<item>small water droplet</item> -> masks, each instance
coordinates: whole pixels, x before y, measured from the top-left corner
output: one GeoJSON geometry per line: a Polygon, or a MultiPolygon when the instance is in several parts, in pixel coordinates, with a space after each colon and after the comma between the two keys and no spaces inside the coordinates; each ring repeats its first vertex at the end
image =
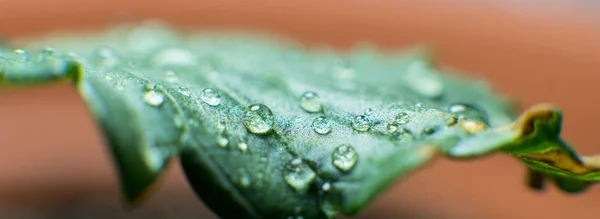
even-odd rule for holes
{"type": "Polygon", "coordinates": [[[178,92],[185,96],[185,97],[189,97],[191,96],[191,92],[190,91],[187,87],[181,86],[179,87],[178,88],[178,92]]]}
{"type": "Polygon", "coordinates": [[[229,143],[229,139],[223,134],[225,133],[219,133],[218,135],[217,133],[216,139],[217,143],[220,147],[225,148],[229,143]]]}
{"type": "Polygon", "coordinates": [[[321,190],[325,192],[329,192],[331,189],[331,183],[327,182],[326,182],[321,186],[321,190]]]}
{"type": "Polygon", "coordinates": [[[175,127],[179,128],[183,127],[184,124],[182,116],[178,115],[175,115],[173,118],[173,122],[175,126],[175,127]]]}
{"type": "Polygon", "coordinates": [[[302,192],[306,191],[309,187],[309,185],[313,182],[316,177],[316,173],[306,164],[298,157],[285,166],[284,171],[284,179],[288,185],[297,191],[302,192]]]}
{"type": "Polygon", "coordinates": [[[247,143],[243,140],[239,140],[237,144],[237,148],[242,152],[246,152],[248,148],[248,147],[247,143]]]}
{"type": "Polygon", "coordinates": [[[242,188],[246,188],[250,186],[251,181],[250,176],[246,171],[245,169],[240,169],[238,175],[239,179],[239,183],[242,188]]]}
{"type": "Polygon", "coordinates": [[[395,120],[396,123],[401,125],[406,124],[409,122],[409,115],[407,113],[403,112],[400,112],[396,115],[395,120]]]}
{"type": "Polygon", "coordinates": [[[23,49],[17,49],[13,51],[15,52],[14,53],[19,56],[20,60],[21,59],[20,61],[27,62],[29,59],[29,55],[28,51],[27,51],[23,49]]]}
{"type": "Polygon", "coordinates": [[[103,46],[98,48],[94,51],[94,56],[100,66],[111,67],[115,66],[119,63],[119,59],[115,51],[112,49],[108,47],[103,46]]]}
{"type": "Polygon", "coordinates": [[[207,88],[203,90],[202,89],[201,97],[200,95],[201,100],[211,106],[216,106],[220,104],[221,100],[220,94],[215,90],[211,88],[207,88]]]}
{"type": "Polygon", "coordinates": [[[390,123],[389,123],[387,124],[386,125],[386,131],[391,134],[395,133],[398,130],[398,126],[394,124],[390,123]]]}
{"type": "Polygon", "coordinates": [[[374,110],[371,108],[367,108],[364,113],[366,114],[364,115],[369,115],[373,114],[374,110]]]}
{"type": "Polygon", "coordinates": [[[312,127],[313,129],[316,133],[324,135],[327,134],[331,131],[331,125],[329,121],[330,120],[323,116],[319,116],[313,120],[312,127]]]}
{"type": "Polygon", "coordinates": [[[352,146],[343,144],[337,147],[332,154],[332,161],[334,166],[343,172],[348,172],[354,167],[358,160],[358,154],[352,146]]]}
{"type": "Polygon", "coordinates": [[[363,115],[359,115],[355,117],[354,118],[352,122],[352,126],[356,131],[360,131],[362,132],[367,131],[370,127],[370,122],[367,117],[363,115]]]}
{"type": "Polygon", "coordinates": [[[56,51],[57,50],[52,47],[48,46],[46,46],[42,51],[40,55],[39,56],[39,61],[42,62],[46,60],[48,58],[52,56],[53,56],[56,51]]]}
{"type": "Polygon", "coordinates": [[[398,132],[397,139],[401,140],[401,142],[409,142],[414,140],[415,139],[414,136],[411,131],[407,129],[402,127],[403,128],[399,128],[398,132]]]}
{"type": "Polygon", "coordinates": [[[425,127],[424,129],[423,127],[422,133],[425,134],[429,135],[435,133],[436,131],[437,130],[433,127],[425,127]]]}
{"type": "Polygon", "coordinates": [[[270,131],[273,127],[275,122],[274,120],[274,116],[270,109],[266,106],[262,104],[253,104],[248,107],[245,114],[243,118],[243,122],[245,126],[251,133],[260,134],[264,134],[270,131]]]}
{"type": "Polygon", "coordinates": [[[458,114],[459,118],[463,119],[480,121],[487,125],[489,125],[488,119],[487,116],[484,111],[483,111],[479,108],[473,105],[464,103],[455,103],[448,106],[448,110],[453,113],[458,114]]]}
{"type": "Polygon", "coordinates": [[[314,113],[319,112],[322,110],[322,106],[320,97],[314,92],[310,91],[303,93],[300,99],[300,107],[306,111],[309,112],[314,113]]]}
{"type": "Polygon", "coordinates": [[[161,105],[164,101],[164,95],[161,93],[156,92],[153,90],[151,90],[143,94],[143,100],[148,104],[156,107],[161,105]]]}
{"type": "Polygon", "coordinates": [[[179,81],[177,74],[173,71],[169,70],[167,71],[165,71],[165,73],[166,81],[171,83],[175,83],[179,81]]]}
{"type": "Polygon", "coordinates": [[[145,85],[146,90],[150,91],[156,89],[156,84],[152,82],[149,83],[145,85]]]}

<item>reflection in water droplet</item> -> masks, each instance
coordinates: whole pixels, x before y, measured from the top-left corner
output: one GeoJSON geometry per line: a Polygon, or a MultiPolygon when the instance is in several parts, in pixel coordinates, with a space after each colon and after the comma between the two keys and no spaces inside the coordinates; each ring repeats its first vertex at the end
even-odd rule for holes
{"type": "Polygon", "coordinates": [[[354,167],[358,160],[358,155],[353,147],[349,145],[344,144],[337,147],[334,151],[332,155],[332,161],[334,166],[340,170],[344,172],[348,172],[349,171],[354,167]]]}
{"type": "Polygon", "coordinates": [[[245,114],[243,118],[243,122],[246,128],[252,133],[259,134],[263,134],[269,132],[273,127],[275,122],[274,120],[274,116],[270,109],[266,106],[262,104],[253,104],[248,107],[245,114]]]}
{"type": "Polygon", "coordinates": [[[308,91],[303,94],[300,99],[300,107],[306,111],[312,113],[319,112],[322,110],[322,106],[320,97],[314,92],[310,91],[308,91]]]}
{"type": "Polygon", "coordinates": [[[463,119],[480,121],[486,124],[487,125],[489,125],[489,122],[487,116],[485,112],[479,108],[473,105],[464,103],[455,103],[448,106],[448,110],[453,113],[458,114],[459,118],[463,119]]]}
{"type": "Polygon", "coordinates": [[[211,106],[216,106],[220,104],[221,100],[220,94],[216,91],[215,90],[210,88],[205,88],[207,89],[202,90],[201,97],[200,95],[201,100],[211,106]]]}
{"type": "Polygon", "coordinates": [[[331,131],[331,125],[329,121],[330,120],[323,116],[319,116],[313,120],[312,127],[315,132],[322,135],[327,134],[331,131]]]}
{"type": "Polygon", "coordinates": [[[407,113],[403,112],[399,112],[396,116],[395,118],[395,122],[398,124],[407,124],[409,121],[409,117],[407,113]]]}
{"type": "Polygon", "coordinates": [[[165,71],[165,77],[167,82],[174,83],[178,82],[179,80],[177,75],[174,71],[168,70],[169,71],[165,71]]]}
{"type": "Polygon", "coordinates": [[[352,126],[356,131],[360,131],[362,132],[367,131],[370,127],[370,122],[364,115],[355,116],[352,122],[352,126]]]}
{"type": "Polygon", "coordinates": [[[19,56],[20,60],[21,59],[20,61],[26,62],[29,61],[29,55],[28,51],[21,49],[18,49],[14,50],[14,53],[19,56]]]}
{"type": "Polygon", "coordinates": [[[242,188],[246,188],[250,186],[251,180],[250,181],[250,176],[246,171],[246,170],[242,168],[242,169],[239,170],[238,175],[239,179],[239,183],[242,188]]]}
{"type": "Polygon", "coordinates": [[[298,157],[285,166],[284,171],[284,179],[288,185],[294,189],[299,192],[305,192],[309,187],[316,177],[316,173],[306,164],[298,157]]]}
{"type": "Polygon", "coordinates": [[[161,105],[164,101],[164,95],[160,93],[153,91],[155,90],[151,90],[143,94],[143,100],[148,104],[156,107],[161,105]]]}

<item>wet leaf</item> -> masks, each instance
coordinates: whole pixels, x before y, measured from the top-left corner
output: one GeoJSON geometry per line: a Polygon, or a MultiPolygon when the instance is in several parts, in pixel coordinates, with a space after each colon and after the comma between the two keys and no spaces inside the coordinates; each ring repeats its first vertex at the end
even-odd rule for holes
{"type": "Polygon", "coordinates": [[[496,152],[503,152],[523,161],[530,170],[530,186],[542,189],[544,180],[552,180],[566,192],[578,192],[600,179],[600,157],[580,157],[560,136],[561,112],[554,106],[538,106],[516,118],[510,103],[492,92],[483,82],[464,78],[455,73],[438,69],[423,50],[416,49],[397,54],[384,54],[375,49],[362,47],[345,54],[334,51],[309,49],[281,39],[239,34],[180,34],[158,23],[151,22],[140,25],[118,27],[103,33],[64,35],[34,39],[20,49],[0,47],[0,78],[3,84],[36,84],[70,79],[89,107],[105,136],[118,170],[124,194],[129,204],[141,201],[173,157],[178,157],[189,181],[195,191],[210,208],[223,218],[332,218],[338,212],[352,216],[366,206],[390,184],[431,160],[438,154],[457,159],[473,158],[496,152]]]}

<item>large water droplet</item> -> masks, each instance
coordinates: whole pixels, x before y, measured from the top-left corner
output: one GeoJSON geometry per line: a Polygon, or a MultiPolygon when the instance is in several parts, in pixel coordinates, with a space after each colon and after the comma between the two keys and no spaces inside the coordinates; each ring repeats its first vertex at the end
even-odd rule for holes
{"type": "Polygon", "coordinates": [[[407,113],[403,112],[399,112],[396,116],[395,119],[395,123],[402,125],[403,124],[407,124],[409,121],[409,115],[407,113]]]}
{"type": "Polygon", "coordinates": [[[300,99],[300,107],[306,111],[312,113],[319,112],[322,110],[322,106],[320,97],[314,92],[310,91],[303,93],[300,99]]]}
{"type": "Polygon", "coordinates": [[[315,132],[322,135],[327,134],[331,131],[331,125],[329,119],[323,116],[319,116],[313,120],[312,127],[315,132]]]}
{"type": "Polygon", "coordinates": [[[270,109],[266,106],[262,104],[254,104],[249,106],[243,118],[243,122],[246,128],[252,133],[259,134],[263,134],[269,132],[273,127],[275,122],[274,120],[274,116],[270,109]]]}
{"type": "Polygon", "coordinates": [[[455,103],[448,106],[448,110],[453,113],[458,114],[459,118],[470,120],[475,120],[480,121],[486,124],[487,125],[489,125],[489,122],[487,116],[484,111],[477,107],[473,105],[465,103],[455,103]]]}
{"type": "Polygon", "coordinates": [[[363,132],[368,130],[370,127],[370,122],[366,116],[362,115],[361,115],[354,117],[354,118],[352,122],[352,126],[355,130],[363,132]]]}
{"type": "Polygon", "coordinates": [[[284,179],[288,185],[297,191],[302,192],[306,191],[309,187],[316,177],[316,173],[306,164],[299,158],[296,158],[286,165],[284,169],[284,179]]]}
{"type": "Polygon", "coordinates": [[[200,95],[201,100],[211,106],[216,106],[220,104],[221,100],[220,94],[215,90],[210,88],[205,88],[207,89],[202,90],[201,97],[200,95]]]}
{"type": "Polygon", "coordinates": [[[354,167],[358,160],[358,155],[354,148],[352,146],[343,144],[337,147],[334,151],[332,155],[332,161],[334,166],[340,170],[344,172],[348,172],[349,171],[354,167]]]}
{"type": "Polygon", "coordinates": [[[164,101],[164,95],[161,93],[153,91],[155,90],[150,90],[143,94],[143,100],[148,104],[156,107],[161,105],[164,101]]]}

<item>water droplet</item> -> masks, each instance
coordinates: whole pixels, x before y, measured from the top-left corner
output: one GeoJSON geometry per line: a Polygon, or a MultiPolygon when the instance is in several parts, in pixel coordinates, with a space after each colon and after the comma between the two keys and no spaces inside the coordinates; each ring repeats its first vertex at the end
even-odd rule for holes
{"type": "Polygon", "coordinates": [[[240,186],[244,188],[245,188],[249,187],[251,182],[250,177],[250,176],[246,171],[245,169],[240,169],[238,173],[239,181],[240,186]]]}
{"type": "Polygon", "coordinates": [[[316,173],[306,164],[298,157],[285,166],[284,171],[284,179],[288,185],[297,191],[301,192],[305,192],[309,187],[309,185],[313,182],[316,177],[316,173]]]}
{"type": "Polygon", "coordinates": [[[402,125],[403,124],[407,124],[409,121],[409,115],[407,113],[403,112],[399,112],[396,116],[395,118],[395,122],[398,124],[402,125]]]}
{"type": "Polygon", "coordinates": [[[398,129],[398,126],[394,124],[390,123],[386,124],[386,128],[385,126],[387,132],[391,134],[395,133],[398,129]]]}
{"type": "Polygon", "coordinates": [[[303,93],[300,99],[300,107],[306,111],[312,113],[319,112],[322,110],[322,106],[320,97],[314,92],[310,91],[303,93]]]}
{"type": "Polygon", "coordinates": [[[165,151],[160,149],[161,148],[147,148],[142,151],[144,160],[145,163],[148,168],[154,171],[158,171],[163,168],[164,163],[164,159],[168,156],[165,151]]]}
{"type": "Polygon", "coordinates": [[[435,133],[436,131],[435,127],[425,127],[424,129],[423,127],[422,133],[425,134],[429,135],[435,133]]]}
{"type": "Polygon", "coordinates": [[[229,139],[223,134],[225,133],[219,133],[218,135],[217,133],[216,139],[217,143],[220,147],[225,148],[229,143],[229,139]]]}
{"type": "Polygon", "coordinates": [[[53,56],[56,51],[57,50],[52,47],[48,46],[46,46],[42,51],[40,55],[39,56],[39,61],[42,62],[46,60],[49,57],[53,56]]]}
{"type": "Polygon", "coordinates": [[[486,124],[487,125],[489,125],[488,119],[486,114],[479,108],[473,105],[464,103],[456,103],[449,105],[448,110],[453,113],[458,114],[459,118],[463,119],[480,121],[486,124]]]}
{"type": "Polygon", "coordinates": [[[220,94],[216,91],[215,90],[210,88],[205,88],[207,89],[202,90],[201,97],[200,95],[201,100],[211,106],[216,106],[220,104],[221,100],[220,94]]]}
{"type": "Polygon", "coordinates": [[[243,140],[239,140],[237,144],[237,148],[242,152],[246,152],[248,148],[248,147],[247,143],[243,140]]]}
{"type": "Polygon", "coordinates": [[[249,106],[243,118],[243,122],[245,126],[251,133],[260,134],[264,134],[270,131],[273,127],[275,122],[274,120],[274,116],[270,109],[266,106],[262,104],[254,104],[249,106]]]}
{"type": "Polygon", "coordinates": [[[334,166],[340,170],[344,172],[348,172],[349,171],[354,167],[358,160],[358,155],[354,148],[352,146],[348,145],[339,145],[334,151],[332,155],[332,161],[334,166]]]}
{"type": "Polygon", "coordinates": [[[173,122],[175,126],[175,127],[179,128],[183,127],[184,124],[182,116],[178,115],[175,115],[173,118],[173,122]]]}
{"type": "Polygon", "coordinates": [[[173,71],[169,70],[167,71],[165,71],[165,73],[166,81],[171,83],[175,83],[179,81],[177,74],[173,71]]]}
{"type": "Polygon", "coordinates": [[[327,134],[331,131],[331,125],[329,121],[330,120],[323,116],[319,116],[313,120],[312,127],[313,129],[316,133],[324,135],[327,134]]]}
{"type": "Polygon", "coordinates": [[[151,90],[143,94],[143,100],[148,104],[156,107],[161,105],[164,101],[164,95],[161,93],[156,92],[153,90],[151,90]]]}
{"type": "Polygon", "coordinates": [[[374,110],[371,108],[367,108],[364,113],[366,114],[364,115],[369,115],[373,114],[374,110]]]}
{"type": "Polygon", "coordinates": [[[359,115],[354,118],[352,122],[352,126],[356,131],[360,131],[362,132],[367,131],[370,127],[370,121],[363,115],[359,115]]]}
{"type": "Polygon", "coordinates": [[[98,47],[94,52],[94,56],[100,66],[111,67],[115,66],[119,63],[119,59],[115,51],[112,49],[108,47],[98,47]]]}
{"type": "Polygon", "coordinates": [[[179,87],[178,88],[178,92],[185,96],[185,97],[189,97],[191,96],[191,92],[190,91],[187,87],[181,86],[179,87]]]}
{"type": "Polygon", "coordinates": [[[321,190],[325,192],[329,192],[331,189],[331,183],[327,182],[326,182],[321,186],[321,190]]]}
{"type": "Polygon", "coordinates": [[[178,48],[170,48],[161,51],[154,56],[152,61],[155,65],[160,66],[166,66],[170,65],[181,66],[188,66],[196,64],[196,55],[189,51],[184,49],[178,48]]]}
{"type": "Polygon", "coordinates": [[[20,61],[27,62],[29,59],[29,55],[28,51],[21,49],[18,49],[14,50],[14,53],[19,56],[20,60],[21,59],[20,61]]]}

